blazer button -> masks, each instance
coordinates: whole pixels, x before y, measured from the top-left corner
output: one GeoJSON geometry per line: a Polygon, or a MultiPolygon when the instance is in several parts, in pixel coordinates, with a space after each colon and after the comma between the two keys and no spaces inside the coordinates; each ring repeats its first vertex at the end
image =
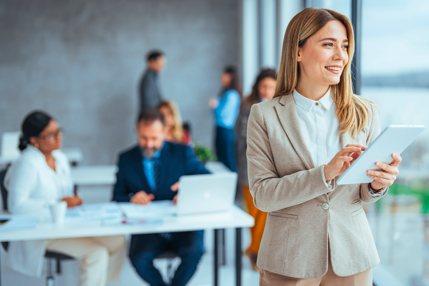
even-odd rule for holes
{"type": "Polygon", "coordinates": [[[329,204],[325,203],[322,204],[322,209],[324,210],[328,210],[329,208],[329,204]]]}

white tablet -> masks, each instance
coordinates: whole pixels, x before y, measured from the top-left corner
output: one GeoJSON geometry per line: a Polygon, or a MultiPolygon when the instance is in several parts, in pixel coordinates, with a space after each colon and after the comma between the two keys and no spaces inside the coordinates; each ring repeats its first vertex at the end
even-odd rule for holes
{"type": "Polygon", "coordinates": [[[392,153],[401,154],[416,138],[426,127],[422,125],[391,125],[386,128],[358,158],[338,180],[336,184],[341,185],[369,183],[373,181],[373,180],[367,176],[367,170],[382,170],[375,166],[375,162],[383,162],[389,164],[393,162],[391,155],[392,153]]]}

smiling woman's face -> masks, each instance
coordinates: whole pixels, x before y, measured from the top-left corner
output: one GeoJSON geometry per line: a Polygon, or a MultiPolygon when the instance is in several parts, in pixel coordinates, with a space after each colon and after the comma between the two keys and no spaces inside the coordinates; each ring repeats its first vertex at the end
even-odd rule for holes
{"type": "Polygon", "coordinates": [[[308,38],[304,45],[298,49],[298,60],[300,68],[300,81],[305,81],[306,84],[327,86],[338,84],[344,68],[348,61],[348,44],[347,31],[344,25],[339,21],[334,20],[329,22],[315,34],[308,38]]]}

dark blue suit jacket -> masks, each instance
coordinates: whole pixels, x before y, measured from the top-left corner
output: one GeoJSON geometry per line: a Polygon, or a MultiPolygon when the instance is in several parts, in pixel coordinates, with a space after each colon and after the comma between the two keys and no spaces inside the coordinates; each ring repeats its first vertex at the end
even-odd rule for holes
{"type": "Polygon", "coordinates": [[[139,146],[133,148],[120,154],[118,164],[117,180],[114,188],[113,197],[113,201],[122,202],[129,202],[131,197],[136,193],[140,191],[144,191],[149,194],[154,194],[156,200],[172,200],[177,193],[170,190],[173,184],[179,181],[179,178],[184,175],[210,174],[210,173],[197,158],[189,146],[167,142],[165,142],[161,151],[160,158],[161,169],[160,172],[160,186],[159,190],[155,192],[150,188],[143,169],[142,156],[139,146]]]}

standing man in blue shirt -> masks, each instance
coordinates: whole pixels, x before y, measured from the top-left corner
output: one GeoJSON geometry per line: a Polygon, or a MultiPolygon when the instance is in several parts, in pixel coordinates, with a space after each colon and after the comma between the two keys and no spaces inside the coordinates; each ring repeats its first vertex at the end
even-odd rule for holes
{"type": "MultiPolygon", "coordinates": [[[[138,145],[123,153],[119,156],[117,177],[117,181],[114,188],[113,200],[119,202],[129,202],[144,205],[148,204],[152,201],[163,200],[176,200],[179,187],[178,181],[181,176],[186,175],[209,174],[203,164],[198,160],[189,146],[164,141],[165,122],[162,114],[154,110],[145,110],[140,115],[136,127],[136,132],[138,136],[138,145]]],[[[204,252],[203,239],[203,231],[132,235],[129,255],[133,266],[142,279],[152,286],[167,286],[158,270],[153,266],[153,260],[165,252],[170,251],[176,252],[181,259],[181,263],[174,276],[171,286],[184,286],[191,279],[204,252]]]]}
{"type": "Polygon", "coordinates": [[[162,51],[154,50],[148,53],[147,58],[147,69],[144,74],[140,82],[139,87],[140,107],[140,111],[151,109],[156,109],[157,105],[161,102],[162,98],[159,86],[159,74],[163,69],[165,65],[166,60],[165,56],[162,51]]]}

